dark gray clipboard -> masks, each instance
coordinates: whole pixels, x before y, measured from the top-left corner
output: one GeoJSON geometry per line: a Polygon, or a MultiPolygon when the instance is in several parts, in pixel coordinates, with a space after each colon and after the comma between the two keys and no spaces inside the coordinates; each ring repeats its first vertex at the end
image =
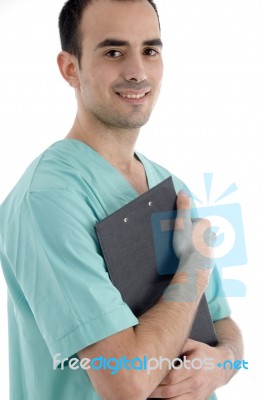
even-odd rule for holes
{"type": "MultiPolygon", "coordinates": [[[[177,268],[178,260],[174,252],[172,243],[173,233],[173,228],[164,230],[157,229],[160,215],[165,224],[165,216],[169,221],[176,216],[176,194],[171,176],[159,184],[98,223],[95,228],[112,283],[120,292],[123,299],[137,317],[145,312],[157,302],[172,279],[172,274],[177,268]]],[[[213,346],[217,344],[217,339],[214,327],[209,311],[205,295],[203,295],[196,313],[189,337],[193,339],[213,346]]]]}

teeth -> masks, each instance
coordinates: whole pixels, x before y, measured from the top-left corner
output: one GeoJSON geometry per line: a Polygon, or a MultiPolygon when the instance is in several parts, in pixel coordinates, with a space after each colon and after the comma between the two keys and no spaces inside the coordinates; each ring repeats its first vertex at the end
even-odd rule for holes
{"type": "Polygon", "coordinates": [[[137,94],[139,95],[133,94],[122,94],[120,95],[124,98],[133,99],[139,99],[144,97],[145,95],[145,93],[141,94],[137,94]]]}

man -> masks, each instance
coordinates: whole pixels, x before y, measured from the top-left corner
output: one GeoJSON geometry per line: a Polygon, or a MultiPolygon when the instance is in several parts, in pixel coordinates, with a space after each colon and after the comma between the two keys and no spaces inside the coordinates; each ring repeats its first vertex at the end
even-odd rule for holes
{"type": "Polygon", "coordinates": [[[62,10],[59,21],[62,49],[58,57],[58,64],[63,78],[74,88],[78,105],[76,118],[67,138],[54,144],[33,162],[2,206],[0,244],[2,265],[9,291],[8,305],[10,340],[10,398],[24,400],[112,399],[119,400],[155,398],[186,400],[215,399],[214,390],[228,382],[234,371],[219,369],[193,369],[169,370],[166,364],[149,375],[142,371],[124,368],[114,375],[107,369],[77,369],[74,359],[78,354],[79,360],[94,359],[103,356],[107,359],[157,358],[161,356],[172,359],[184,354],[189,360],[212,358],[215,362],[242,359],[242,339],[238,328],[229,316],[230,310],[223,295],[219,275],[215,269],[210,277],[211,255],[208,248],[200,239],[203,231],[209,228],[207,221],[192,223],[189,214],[190,202],[185,185],[177,178],[173,177],[178,197],[178,215],[174,240],[175,249],[180,259],[180,266],[171,283],[173,302],[165,297],[137,320],[110,281],[94,230],[95,224],[169,176],[169,172],[135,152],[135,145],[140,129],[148,120],[159,93],[163,71],[162,56],[162,44],[157,10],[152,0],[69,0],[62,10]],[[205,290],[211,314],[214,321],[219,343],[215,348],[187,339],[189,330],[200,298],[205,290]],[[185,302],[187,274],[197,276],[197,301],[185,302]],[[61,364],[54,369],[54,359],[60,358],[61,364]]]}

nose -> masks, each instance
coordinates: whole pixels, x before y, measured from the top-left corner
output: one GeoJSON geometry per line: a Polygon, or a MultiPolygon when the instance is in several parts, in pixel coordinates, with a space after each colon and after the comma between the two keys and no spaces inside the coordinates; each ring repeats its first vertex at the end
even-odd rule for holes
{"type": "Polygon", "coordinates": [[[124,68],[124,77],[126,81],[130,81],[143,82],[147,78],[143,60],[141,55],[133,55],[127,59],[124,68]]]}

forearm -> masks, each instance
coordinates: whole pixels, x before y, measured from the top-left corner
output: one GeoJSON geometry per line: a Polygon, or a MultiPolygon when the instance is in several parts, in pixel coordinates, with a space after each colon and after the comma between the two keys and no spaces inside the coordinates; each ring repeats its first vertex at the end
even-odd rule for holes
{"type": "Polygon", "coordinates": [[[179,355],[188,336],[194,317],[202,292],[192,301],[187,301],[187,297],[192,288],[187,284],[185,274],[181,273],[175,276],[169,287],[170,291],[170,295],[164,294],[158,303],[145,313],[139,319],[139,325],[134,328],[135,337],[141,351],[148,352],[148,356],[156,358],[160,356],[174,358],[179,355]]]}
{"type": "MultiPolygon", "coordinates": [[[[218,339],[219,344],[217,346],[223,355],[224,360],[231,360],[233,364],[237,360],[242,360],[243,356],[243,341],[240,329],[234,321],[230,317],[217,321],[214,323],[218,339]]],[[[233,368],[225,368],[225,380],[224,384],[228,383],[232,377],[237,373],[237,369],[233,368]]]]}
{"type": "MultiPolygon", "coordinates": [[[[130,328],[106,338],[90,346],[79,353],[80,359],[85,358],[93,359],[103,355],[107,359],[114,358],[119,360],[125,356],[127,360],[140,359],[141,361],[145,357],[151,362],[151,358],[159,360],[160,356],[172,360],[180,354],[189,332],[200,297],[194,302],[182,302],[178,301],[180,294],[176,286],[176,301],[166,301],[163,298],[148,311],[139,318],[139,325],[133,328],[130,328]]],[[[167,362],[162,362],[162,368],[156,368],[150,372],[136,369],[130,369],[122,368],[116,375],[111,375],[109,371],[105,370],[98,371],[88,370],[89,376],[95,388],[102,398],[109,400],[127,399],[134,400],[146,399],[156,388],[169,372],[169,366],[167,362]]],[[[151,370],[148,364],[147,369],[151,370]]]]}
{"type": "MultiPolygon", "coordinates": [[[[180,355],[184,344],[187,340],[197,307],[203,291],[198,288],[198,297],[192,301],[187,302],[187,295],[191,289],[184,278],[185,274],[177,274],[173,280],[170,292],[170,302],[168,296],[163,296],[161,300],[153,307],[139,318],[139,325],[134,328],[134,332],[136,357],[146,356],[148,359],[153,358],[159,360],[160,357],[166,358],[171,361],[180,355]]],[[[152,388],[156,388],[158,384],[162,381],[169,372],[169,366],[165,361],[160,368],[152,370],[147,382],[148,389],[152,388]]]]}
{"type": "Polygon", "coordinates": [[[143,353],[149,357],[159,358],[161,356],[173,359],[179,355],[188,336],[197,306],[197,302],[166,302],[160,301],[153,307],[139,318],[139,325],[134,328],[135,338],[137,345],[138,351],[143,354],[143,353]]]}

